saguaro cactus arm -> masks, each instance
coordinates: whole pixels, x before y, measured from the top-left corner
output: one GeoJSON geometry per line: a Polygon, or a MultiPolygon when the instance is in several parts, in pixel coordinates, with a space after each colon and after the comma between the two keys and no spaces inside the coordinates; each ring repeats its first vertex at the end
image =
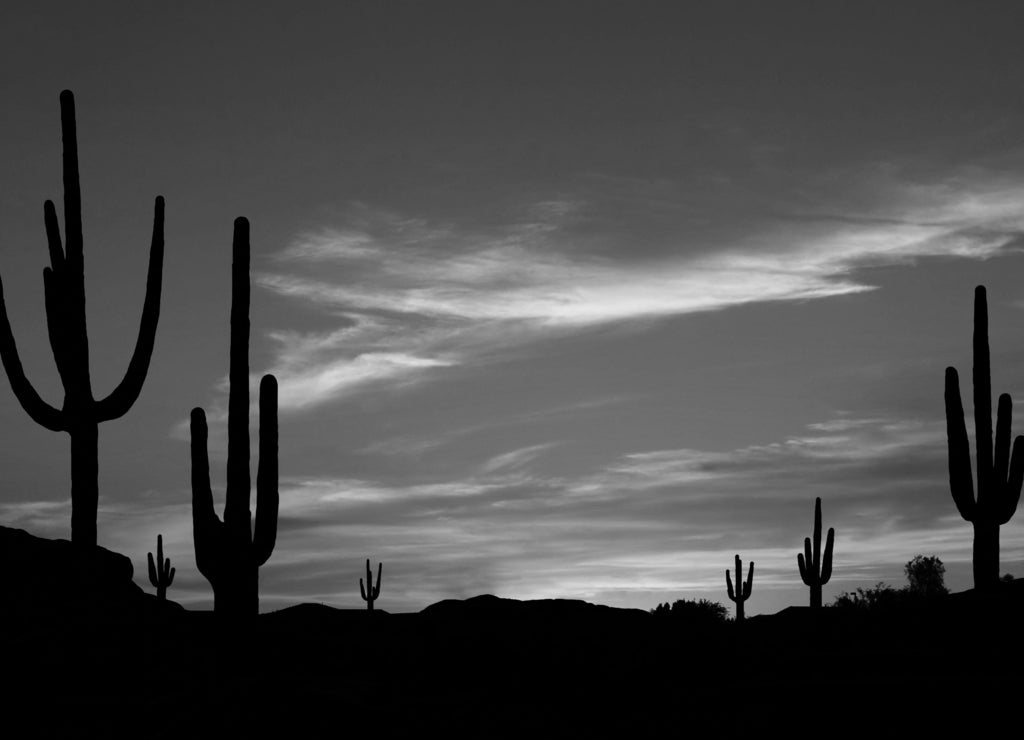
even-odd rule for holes
{"type": "Polygon", "coordinates": [[[266,375],[261,379],[259,397],[259,457],[256,486],[257,510],[255,520],[253,542],[253,557],[258,565],[263,565],[269,558],[275,546],[279,505],[278,474],[278,429],[277,408],[278,388],[276,378],[272,375],[266,375]]]}
{"type": "Polygon", "coordinates": [[[362,578],[359,579],[361,597],[370,604],[378,598],[380,593],[382,577],[382,563],[378,564],[377,582],[375,586],[369,558],[366,561],[366,585],[364,589],[364,583],[362,578]]]}
{"type": "Polygon", "coordinates": [[[146,291],[136,346],[123,379],[107,397],[97,402],[96,415],[99,421],[111,420],[124,416],[140,395],[153,352],[161,295],[163,254],[164,250],[164,199],[158,196],[155,201],[153,234],[150,252],[146,291]]]}
{"type": "Polygon", "coordinates": [[[65,431],[65,419],[61,411],[51,406],[42,399],[25,375],[20,359],[7,314],[4,298],[2,280],[0,280],[0,358],[15,396],[30,418],[42,427],[54,432],[65,431]]]}

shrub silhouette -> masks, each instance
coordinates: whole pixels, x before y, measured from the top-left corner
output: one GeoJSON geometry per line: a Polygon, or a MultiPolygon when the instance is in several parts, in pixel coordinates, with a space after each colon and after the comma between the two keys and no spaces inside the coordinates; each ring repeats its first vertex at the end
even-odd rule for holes
{"type": "Polygon", "coordinates": [[[368,611],[373,611],[375,600],[379,597],[381,586],[382,563],[378,563],[378,572],[376,585],[374,585],[373,577],[369,558],[366,561],[366,587],[364,588],[363,578],[359,580],[361,596],[367,603],[367,607],[368,611]]]}
{"type": "Polygon", "coordinates": [[[273,375],[265,375],[261,380],[259,394],[259,461],[257,475],[257,509],[254,528],[250,509],[249,428],[249,379],[248,356],[249,330],[249,223],[244,217],[234,221],[229,377],[227,481],[223,521],[215,514],[210,483],[207,447],[208,429],[203,408],[194,408],[191,413],[192,496],[194,541],[197,567],[214,589],[214,612],[239,617],[257,616],[258,612],[258,570],[269,558],[275,545],[279,502],[278,487],[278,462],[277,381],[273,375]]]}
{"type": "Polygon", "coordinates": [[[81,202],[74,97],[68,89],[60,94],[63,164],[65,234],[63,246],[55,206],[49,199],[44,203],[44,218],[51,265],[43,271],[46,316],[49,340],[64,391],[64,403],[59,411],[41,398],[25,375],[9,323],[0,282],[0,357],[18,401],[32,419],[48,430],[69,433],[71,450],[72,542],[90,547],[97,544],[98,469],[98,424],[124,416],[139,396],[151,359],[159,313],[162,280],[164,201],[159,195],[155,201],[153,230],[144,304],[136,346],[123,379],[107,397],[95,401],[90,376],[85,306],[84,267],[81,202]]]}
{"type": "Polygon", "coordinates": [[[936,556],[927,556],[917,555],[905,565],[904,571],[908,580],[908,592],[913,595],[927,598],[948,594],[948,590],[944,584],[945,569],[941,560],[936,556]]]}
{"type": "Polygon", "coordinates": [[[815,507],[813,537],[813,552],[811,538],[805,538],[805,553],[797,555],[798,565],[803,582],[810,587],[810,607],[819,609],[822,605],[822,586],[829,581],[832,568],[832,559],[834,540],[834,529],[829,527],[824,555],[824,558],[821,552],[821,500],[819,496],[815,501],[815,507]]]}
{"type": "Polygon", "coordinates": [[[901,605],[906,599],[906,591],[897,589],[883,582],[879,582],[875,587],[867,589],[858,588],[853,592],[843,592],[834,599],[832,606],[844,609],[852,609],[862,611],[873,611],[893,609],[901,605]]]}
{"type": "Polygon", "coordinates": [[[990,364],[986,291],[984,286],[977,286],[975,292],[973,347],[973,395],[976,437],[977,495],[975,500],[969,443],[956,368],[947,367],[945,374],[945,401],[947,428],[949,477],[952,496],[962,518],[974,525],[973,557],[974,588],[989,588],[999,583],[999,527],[1009,521],[1016,509],[1024,480],[1024,438],[1017,436],[1013,444],[1012,457],[1010,451],[1012,401],[1009,394],[1002,394],[998,400],[994,458],[992,434],[990,364]]]}
{"type": "Polygon", "coordinates": [[[736,582],[737,586],[734,593],[733,586],[729,570],[726,570],[726,578],[728,598],[736,604],[736,622],[743,621],[745,617],[744,612],[744,603],[750,596],[752,588],[752,582],[754,570],[754,562],[749,563],[749,570],[747,579],[745,583],[742,582],[743,572],[742,562],[738,553],[735,558],[736,582]]]}
{"type": "Polygon", "coordinates": [[[674,619],[697,625],[721,624],[727,621],[728,611],[724,605],[707,599],[693,600],[677,600],[671,604],[663,603],[650,611],[657,617],[674,619]]]}
{"type": "Polygon", "coordinates": [[[162,535],[158,535],[156,563],[154,563],[153,553],[147,553],[149,579],[151,583],[157,590],[157,598],[161,601],[166,600],[166,592],[168,587],[172,585],[176,569],[170,566],[170,558],[164,559],[162,547],[162,535]]]}

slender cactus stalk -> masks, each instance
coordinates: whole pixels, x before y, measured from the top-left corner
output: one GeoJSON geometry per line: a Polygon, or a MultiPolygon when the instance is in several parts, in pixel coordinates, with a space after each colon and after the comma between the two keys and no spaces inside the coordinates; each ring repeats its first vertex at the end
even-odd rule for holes
{"type": "Polygon", "coordinates": [[[743,576],[743,569],[742,562],[738,553],[735,557],[735,565],[737,588],[734,593],[733,585],[729,570],[726,570],[726,578],[728,598],[736,604],[736,621],[740,622],[745,619],[744,608],[744,603],[750,596],[752,589],[752,582],[754,571],[754,563],[750,561],[748,574],[745,584],[742,580],[743,576]],[[738,588],[742,585],[742,591],[738,588]]]}
{"type": "Polygon", "coordinates": [[[945,373],[945,400],[947,428],[949,479],[952,497],[963,519],[972,523],[974,528],[973,569],[975,588],[986,589],[999,585],[999,526],[1007,523],[1016,511],[1024,481],[1024,437],[1016,436],[1010,453],[1012,402],[1010,394],[1002,394],[998,400],[994,454],[992,432],[990,363],[986,291],[984,286],[977,286],[975,293],[973,349],[973,393],[976,436],[977,496],[975,500],[968,435],[956,368],[948,367],[945,373]]]}
{"type": "Polygon", "coordinates": [[[250,508],[249,397],[248,347],[249,341],[249,265],[250,257],[249,224],[244,217],[234,222],[229,384],[227,485],[222,522],[215,513],[210,482],[207,446],[208,430],[205,412],[197,407],[191,411],[192,496],[194,540],[197,567],[214,589],[214,612],[234,617],[255,617],[258,613],[258,568],[267,562],[275,546],[279,503],[278,471],[277,381],[273,375],[262,376],[259,393],[259,459],[256,486],[257,509],[254,526],[250,508]]]}
{"type": "Polygon", "coordinates": [[[805,553],[797,555],[799,570],[804,583],[810,587],[810,607],[819,609],[822,605],[822,586],[828,582],[831,576],[834,539],[834,529],[829,527],[824,555],[824,558],[821,552],[821,532],[822,528],[821,505],[821,500],[819,496],[815,501],[815,507],[813,537],[813,553],[811,538],[805,538],[805,553]]]}
{"type": "Polygon", "coordinates": [[[83,239],[74,98],[66,89],[60,96],[63,155],[65,237],[63,245],[54,203],[48,200],[44,203],[44,219],[51,265],[43,270],[45,303],[49,341],[64,391],[63,405],[58,411],[40,397],[25,375],[10,325],[0,282],[0,357],[16,397],[31,418],[46,429],[69,433],[71,452],[72,543],[93,547],[97,541],[98,474],[98,424],[125,415],[140,394],[151,360],[159,314],[162,281],[164,198],[156,197],[145,298],[136,346],[123,379],[107,397],[95,401],[91,387],[85,307],[83,239]]]}
{"type": "Polygon", "coordinates": [[[157,597],[159,601],[165,601],[167,588],[172,585],[176,569],[170,566],[170,559],[163,558],[162,535],[158,535],[156,563],[152,553],[147,553],[149,579],[151,583],[157,590],[157,597]]]}
{"type": "Polygon", "coordinates": [[[359,580],[361,596],[367,603],[367,607],[368,611],[373,611],[375,600],[379,597],[381,586],[382,563],[378,564],[377,582],[374,584],[372,572],[369,559],[366,560],[366,587],[364,588],[363,578],[359,580]]]}

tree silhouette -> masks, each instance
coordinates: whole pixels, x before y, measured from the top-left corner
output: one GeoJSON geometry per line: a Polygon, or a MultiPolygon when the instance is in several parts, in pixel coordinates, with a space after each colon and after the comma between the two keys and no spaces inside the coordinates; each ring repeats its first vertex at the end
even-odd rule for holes
{"type": "Polygon", "coordinates": [[[929,597],[947,594],[948,590],[944,584],[945,569],[941,560],[936,556],[927,556],[917,555],[905,565],[904,571],[908,580],[908,587],[909,593],[916,596],[929,597]]]}
{"type": "Polygon", "coordinates": [[[70,90],[60,93],[63,163],[65,233],[63,245],[54,202],[47,200],[44,205],[44,218],[51,265],[43,270],[45,306],[49,340],[64,391],[64,400],[60,411],[42,400],[25,375],[9,323],[0,282],[0,357],[17,400],[32,419],[46,429],[69,433],[71,452],[72,543],[95,547],[97,540],[98,476],[98,424],[124,416],[139,396],[150,364],[158,321],[162,282],[164,201],[160,195],[156,199],[145,298],[136,346],[123,379],[107,397],[95,401],[91,384],[85,306],[83,231],[74,98],[70,90]]]}
{"type": "Polygon", "coordinates": [[[229,379],[227,482],[223,522],[215,514],[210,481],[207,448],[208,431],[205,413],[202,408],[193,408],[191,415],[191,431],[193,530],[197,567],[214,589],[214,611],[232,616],[249,617],[258,615],[258,568],[268,561],[275,545],[279,502],[278,471],[277,380],[272,374],[261,379],[259,394],[259,460],[257,476],[257,510],[254,529],[250,501],[251,486],[249,463],[249,379],[248,356],[249,332],[249,267],[250,257],[249,224],[245,218],[237,218],[234,224],[229,379]]]}
{"type": "Polygon", "coordinates": [[[989,588],[999,583],[999,527],[1009,521],[1016,509],[1024,480],[1024,437],[1017,436],[1010,454],[1012,403],[1010,394],[1002,394],[998,401],[994,456],[993,460],[990,364],[986,291],[984,286],[977,286],[975,292],[973,347],[973,393],[976,439],[977,485],[977,500],[974,493],[969,443],[956,368],[947,367],[945,375],[945,402],[947,427],[949,479],[952,496],[962,519],[972,523],[974,528],[973,569],[975,588],[989,588]]]}

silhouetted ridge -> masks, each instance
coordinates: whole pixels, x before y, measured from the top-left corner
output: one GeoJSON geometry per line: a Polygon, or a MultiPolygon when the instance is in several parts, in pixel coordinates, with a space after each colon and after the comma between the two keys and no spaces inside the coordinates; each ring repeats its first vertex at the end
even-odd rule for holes
{"type": "Polygon", "coordinates": [[[1010,449],[1012,402],[1009,394],[1002,394],[998,401],[994,456],[993,460],[990,365],[986,289],[978,285],[975,294],[973,346],[973,393],[976,439],[977,483],[977,500],[974,493],[969,443],[956,368],[947,367],[945,375],[945,391],[950,489],[959,514],[974,527],[973,568],[975,589],[995,586],[999,580],[999,527],[1009,521],[1017,507],[1024,478],[1024,447],[1021,435],[1015,438],[1011,458],[1010,449]]]}
{"type": "Polygon", "coordinates": [[[201,407],[191,411],[191,432],[193,531],[197,567],[214,589],[214,611],[223,614],[249,617],[258,615],[258,569],[269,559],[275,544],[279,501],[278,488],[278,460],[277,381],[273,375],[265,375],[261,380],[259,394],[259,459],[257,475],[257,509],[254,526],[250,503],[251,486],[249,464],[249,269],[250,257],[249,224],[244,217],[234,221],[229,378],[227,481],[223,521],[214,512],[207,448],[208,431],[205,413],[201,407]]]}
{"type": "MultiPolygon", "coordinates": [[[[155,608],[157,598],[144,592],[132,579],[134,571],[130,558],[98,546],[88,547],[65,540],[53,540],[34,536],[22,530],[0,526],[0,612],[7,619],[23,620],[50,619],[64,620],[70,617],[102,618],[116,621],[136,615],[139,610],[155,608]]],[[[180,605],[164,601],[165,606],[181,611],[180,605]]]]}
{"type": "Polygon", "coordinates": [[[162,281],[164,200],[158,196],[155,202],[153,231],[143,312],[135,350],[122,381],[105,399],[94,400],[90,377],[85,306],[83,241],[74,98],[69,90],[60,94],[63,155],[65,238],[63,246],[54,204],[48,200],[44,205],[44,218],[51,265],[43,270],[46,319],[50,344],[65,394],[62,408],[58,410],[43,401],[25,376],[7,315],[0,282],[0,356],[17,400],[33,420],[49,430],[68,432],[71,443],[72,542],[89,546],[96,544],[98,492],[98,424],[124,416],[138,397],[146,376],[152,353],[159,314],[162,281]]]}
{"type": "Polygon", "coordinates": [[[419,613],[433,618],[452,619],[480,619],[553,620],[610,619],[647,620],[650,615],[643,610],[613,607],[595,604],[580,600],[560,599],[546,599],[522,601],[489,595],[481,595],[464,600],[448,599],[427,606],[419,613]]]}

